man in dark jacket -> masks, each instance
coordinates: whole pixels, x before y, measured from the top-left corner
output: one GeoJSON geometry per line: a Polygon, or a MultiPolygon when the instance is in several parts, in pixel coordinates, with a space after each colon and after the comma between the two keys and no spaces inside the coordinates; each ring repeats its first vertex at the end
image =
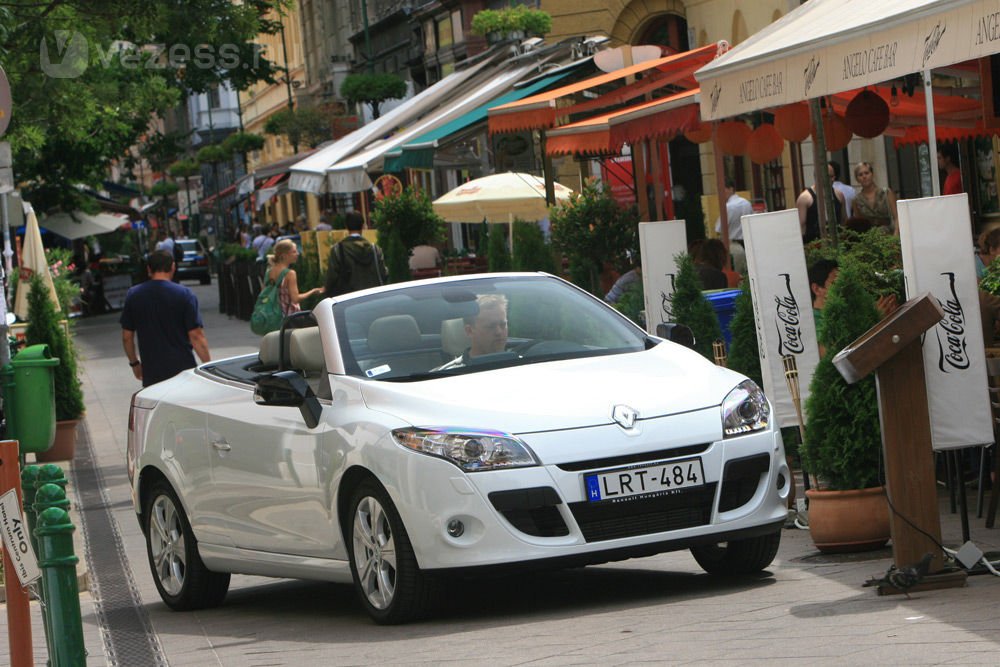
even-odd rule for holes
{"type": "Polygon", "coordinates": [[[381,252],[378,248],[367,241],[360,233],[365,223],[358,212],[350,212],[344,217],[349,235],[331,248],[328,264],[325,296],[332,296],[381,285],[387,281],[387,272],[381,252]]]}

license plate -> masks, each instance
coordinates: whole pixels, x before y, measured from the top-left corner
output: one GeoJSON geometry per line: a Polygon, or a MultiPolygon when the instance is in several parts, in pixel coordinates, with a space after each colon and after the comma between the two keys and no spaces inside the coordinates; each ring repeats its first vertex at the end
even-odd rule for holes
{"type": "Polygon", "coordinates": [[[701,459],[696,457],[688,459],[635,466],[602,472],[585,476],[586,489],[589,502],[597,502],[626,499],[642,496],[663,495],[685,489],[700,486],[705,483],[701,459]]]}

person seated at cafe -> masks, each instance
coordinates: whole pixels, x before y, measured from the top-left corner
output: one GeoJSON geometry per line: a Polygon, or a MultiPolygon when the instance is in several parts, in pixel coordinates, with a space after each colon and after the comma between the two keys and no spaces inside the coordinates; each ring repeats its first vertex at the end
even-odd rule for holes
{"type": "Polygon", "coordinates": [[[692,243],[689,249],[703,290],[725,289],[729,283],[728,279],[723,269],[727,255],[724,245],[717,239],[702,239],[692,243]]]}
{"type": "Polygon", "coordinates": [[[997,256],[1000,256],[1000,226],[984,232],[979,236],[978,243],[978,251],[975,255],[977,280],[981,280],[985,274],[988,267],[997,256]]]}
{"type": "Polygon", "coordinates": [[[411,271],[424,271],[441,267],[441,255],[439,250],[434,246],[426,244],[422,244],[413,247],[410,252],[409,263],[409,267],[411,271]]]}

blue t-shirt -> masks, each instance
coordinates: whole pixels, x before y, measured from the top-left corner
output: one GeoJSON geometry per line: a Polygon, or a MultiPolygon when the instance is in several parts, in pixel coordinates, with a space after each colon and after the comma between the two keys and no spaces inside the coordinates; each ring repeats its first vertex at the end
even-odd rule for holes
{"type": "Polygon", "coordinates": [[[128,289],[119,323],[123,329],[136,332],[138,339],[139,357],[142,363],[143,387],[168,379],[186,369],[196,367],[196,362],[187,332],[203,326],[196,296],[189,288],[166,280],[150,280],[128,289]]]}

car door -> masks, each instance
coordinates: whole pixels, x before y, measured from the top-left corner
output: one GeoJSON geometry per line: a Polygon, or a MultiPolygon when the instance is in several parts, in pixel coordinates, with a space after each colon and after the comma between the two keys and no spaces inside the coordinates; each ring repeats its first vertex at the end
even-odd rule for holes
{"type": "Polygon", "coordinates": [[[298,408],[263,406],[254,404],[252,386],[245,390],[230,394],[207,409],[207,437],[210,450],[213,504],[220,530],[238,547],[269,552],[311,556],[330,556],[335,540],[329,487],[332,470],[324,443],[329,431],[325,418],[315,429],[308,429],[298,408]]]}

